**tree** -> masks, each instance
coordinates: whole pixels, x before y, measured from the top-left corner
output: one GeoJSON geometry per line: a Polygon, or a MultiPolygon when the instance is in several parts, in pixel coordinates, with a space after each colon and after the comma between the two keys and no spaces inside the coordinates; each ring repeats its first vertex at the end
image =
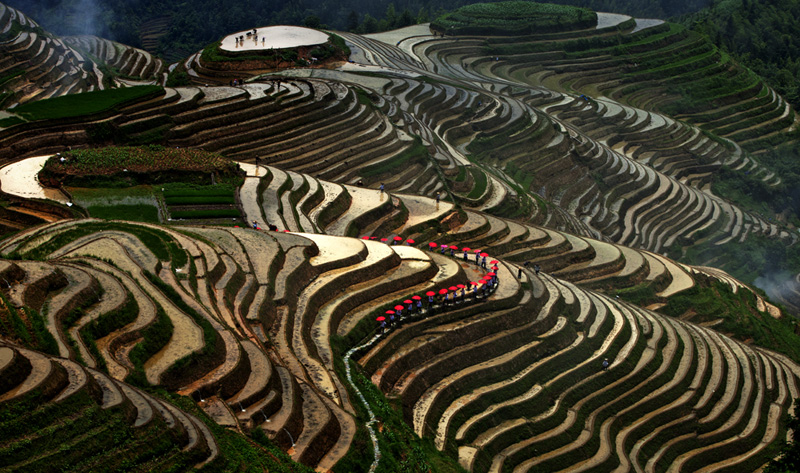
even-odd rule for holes
{"type": "Polygon", "coordinates": [[[304,25],[309,28],[313,28],[318,29],[321,27],[321,22],[320,18],[315,15],[310,15],[306,17],[304,21],[304,25]]]}
{"type": "Polygon", "coordinates": [[[405,8],[397,21],[396,27],[404,27],[409,26],[415,24],[415,20],[408,8],[405,8]]]}
{"type": "Polygon", "coordinates": [[[393,3],[389,3],[387,7],[384,20],[386,22],[387,28],[385,29],[390,29],[396,26],[397,22],[397,15],[395,7],[393,3]]]}
{"type": "Polygon", "coordinates": [[[425,7],[421,7],[418,12],[416,20],[416,24],[425,23],[430,22],[427,10],[425,7]]]}
{"type": "Polygon", "coordinates": [[[377,20],[370,15],[365,13],[362,25],[362,29],[365,34],[374,33],[378,31],[378,24],[377,20]]]}
{"type": "Polygon", "coordinates": [[[359,25],[359,20],[358,15],[355,11],[351,10],[347,18],[346,29],[350,32],[354,32],[358,29],[359,25]]]}

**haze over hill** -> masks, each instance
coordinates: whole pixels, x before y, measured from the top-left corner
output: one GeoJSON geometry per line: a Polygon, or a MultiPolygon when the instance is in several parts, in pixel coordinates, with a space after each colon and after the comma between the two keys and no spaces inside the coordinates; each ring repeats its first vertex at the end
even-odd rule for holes
{"type": "MultiPolygon", "coordinates": [[[[0,3],[0,164],[18,163],[0,172],[0,190],[8,179],[59,186],[56,201],[28,199],[22,191],[0,195],[0,282],[0,432],[0,455],[13,471],[47,471],[52,468],[166,470],[285,471],[757,471],[778,454],[800,388],[800,338],[791,312],[800,307],[800,258],[791,151],[798,145],[797,113],[787,98],[704,36],[675,23],[555,5],[509,2],[472,5],[422,24],[374,34],[321,30],[295,48],[270,43],[266,24],[250,22],[222,32],[172,64],[142,49],[88,34],[56,36],[23,12],[0,3]],[[759,280],[769,294],[747,284],[759,280]]],[[[207,23],[177,13],[169,20],[190,22],[185,34],[207,23]]]]}

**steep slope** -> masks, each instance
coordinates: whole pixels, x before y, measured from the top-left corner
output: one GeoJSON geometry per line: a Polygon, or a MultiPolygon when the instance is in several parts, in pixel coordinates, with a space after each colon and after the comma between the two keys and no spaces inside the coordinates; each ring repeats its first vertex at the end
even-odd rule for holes
{"type": "MultiPolygon", "coordinates": [[[[713,194],[709,188],[720,168],[753,176],[766,187],[781,189],[782,179],[755,155],[775,142],[792,142],[795,113],[783,98],[699,36],[671,24],[593,13],[569,27],[509,36],[453,36],[451,30],[416,26],[380,35],[343,34],[355,61],[327,68],[242,72],[249,80],[226,86],[230,73],[215,75],[198,52],[181,62],[195,86],[122,89],[147,92],[96,111],[50,119],[8,112],[0,130],[0,162],[106,144],[152,144],[216,151],[243,163],[247,174],[235,200],[252,228],[144,224],[74,218],[31,227],[0,242],[0,365],[10,393],[42,387],[48,406],[86,390],[80,409],[95,412],[100,401],[89,379],[100,372],[138,408],[124,419],[134,427],[164,425],[176,471],[192,466],[176,451],[197,445],[190,460],[233,471],[242,466],[220,446],[243,433],[281,448],[296,461],[322,472],[371,463],[390,470],[419,461],[421,444],[400,439],[391,406],[415,433],[471,471],[756,471],[776,453],[787,432],[783,421],[798,396],[795,337],[781,309],[722,270],[678,263],[663,255],[702,244],[721,249],[762,238],[796,246],[795,228],[713,194]],[[155,388],[191,398],[214,423],[196,422],[193,438],[177,414],[149,394],[155,388]],[[740,325],[758,326],[759,334],[736,329],[740,325]],[[742,310],[726,311],[732,300],[742,310]]],[[[160,79],[163,64],[144,52],[91,36],[68,40],[124,74],[151,81],[160,79]]],[[[31,66],[20,81],[44,67],[24,54],[40,35],[37,53],[64,46],[6,7],[5,24],[20,48],[8,67],[31,66]]],[[[23,431],[0,448],[14,463],[44,465],[46,457],[23,431]]],[[[68,462],[82,457],[75,446],[108,428],[104,422],[84,437],[68,434],[68,462]]],[[[36,95],[29,98],[45,109],[53,102],[36,95]]],[[[60,425],[41,426],[60,440],[60,425]]],[[[128,449],[158,456],[136,443],[128,449]]]]}
{"type": "MultiPolygon", "coordinates": [[[[780,419],[796,396],[796,365],[784,357],[751,347],[702,327],[669,318],[574,285],[568,280],[611,283],[633,273],[651,272],[647,257],[664,268],[659,278],[664,297],[691,286],[692,275],[666,259],[640,253],[639,268],[630,268],[619,257],[636,260],[631,250],[617,248],[615,258],[597,241],[581,251],[578,237],[560,235],[573,246],[542,260],[549,273],[538,273],[506,261],[485,269],[471,257],[361,239],[232,228],[164,227],[83,220],[45,226],[3,242],[2,253],[22,258],[6,267],[4,335],[24,342],[32,333],[22,328],[40,309],[49,349],[63,358],[38,377],[16,375],[11,393],[27,392],[44,382],[43,394],[67,396],[82,389],[72,384],[94,378],[117,384],[137,409],[137,427],[158,413],[168,421],[177,414],[138,397],[118,381],[162,386],[191,397],[220,425],[250,430],[261,429],[301,463],[326,471],[346,454],[358,430],[352,388],[336,366],[341,352],[329,342],[334,334],[363,345],[356,359],[378,388],[401,402],[403,415],[418,435],[434,437],[438,448],[456,454],[464,467],[478,472],[545,465],[606,468],[616,465],[659,463],[697,470],[717,463],[720,448],[726,451],[725,465],[747,470],[763,463],[783,434],[780,419]],[[449,296],[413,304],[410,295],[441,290],[449,296]],[[371,319],[394,306],[394,321],[383,328],[371,319]],[[68,360],[78,360],[108,372],[108,378],[68,360]],[[609,359],[608,373],[602,370],[602,359],[609,359]]],[[[10,348],[8,357],[9,373],[43,363],[46,358],[26,349],[10,348]]],[[[368,215],[366,209],[351,204],[350,211],[368,215]]],[[[435,215],[409,215],[421,223],[435,215]]]]}
{"type": "Polygon", "coordinates": [[[103,75],[90,60],[71,48],[60,39],[46,32],[34,21],[18,10],[0,3],[0,55],[3,59],[0,63],[0,107],[5,108],[29,101],[94,90],[103,88],[103,75]]]}

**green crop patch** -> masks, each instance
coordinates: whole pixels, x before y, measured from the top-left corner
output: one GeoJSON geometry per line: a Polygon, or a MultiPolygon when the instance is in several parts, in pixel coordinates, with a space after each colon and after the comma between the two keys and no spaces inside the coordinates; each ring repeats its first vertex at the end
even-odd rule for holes
{"type": "Polygon", "coordinates": [[[159,213],[157,208],[151,205],[142,204],[140,205],[119,205],[97,206],[90,206],[87,209],[91,217],[109,220],[120,220],[155,223],[159,223],[159,213]]]}
{"type": "Polygon", "coordinates": [[[157,201],[150,186],[137,186],[125,188],[68,188],[75,203],[87,209],[91,217],[109,220],[123,220],[156,223],[160,221],[157,201]]]}
{"type": "Polygon", "coordinates": [[[180,183],[175,183],[171,184],[166,184],[161,187],[162,192],[165,203],[170,206],[211,205],[221,205],[228,206],[236,204],[236,200],[235,195],[237,191],[237,186],[232,184],[226,183],[214,185],[204,185],[204,186],[180,183]]]}
{"type": "Polygon", "coordinates": [[[486,174],[483,170],[476,167],[470,167],[468,171],[472,174],[475,185],[467,196],[468,199],[477,199],[481,197],[485,192],[488,184],[488,179],[486,174]]]}
{"type": "Polygon", "coordinates": [[[6,118],[0,119],[0,128],[7,128],[18,124],[25,123],[25,122],[26,121],[19,117],[15,116],[11,116],[6,118]]]}
{"type": "Polygon", "coordinates": [[[210,186],[200,186],[191,184],[177,183],[170,183],[162,186],[161,188],[165,198],[187,197],[196,196],[231,196],[236,190],[236,186],[227,184],[221,184],[210,186]]]}
{"type": "Polygon", "coordinates": [[[89,115],[112,110],[118,107],[146,98],[157,96],[163,94],[164,88],[150,85],[89,92],[78,94],[62,96],[24,104],[14,109],[15,113],[29,120],[44,120],[69,118],[89,115]]]}
{"type": "Polygon", "coordinates": [[[235,198],[230,195],[226,195],[222,196],[184,196],[166,197],[165,201],[167,205],[192,205],[215,204],[235,204],[235,198]]]}

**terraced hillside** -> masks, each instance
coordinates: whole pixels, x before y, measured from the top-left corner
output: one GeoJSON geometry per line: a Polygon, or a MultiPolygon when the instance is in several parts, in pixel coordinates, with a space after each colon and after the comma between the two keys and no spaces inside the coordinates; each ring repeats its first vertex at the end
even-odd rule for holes
{"type": "MultiPolygon", "coordinates": [[[[639,285],[652,286],[657,296],[666,301],[670,296],[695,286],[696,274],[727,284],[734,293],[747,286],[719,270],[679,264],[659,254],[560,231],[546,227],[493,216],[485,212],[458,209],[451,203],[438,202],[431,198],[401,193],[384,192],[348,185],[341,185],[296,172],[286,172],[271,166],[249,166],[243,164],[248,174],[238,196],[247,220],[261,226],[274,225],[277,231],[303,232],[353,236],[392,243],[409,240],[415,245],[471,261],[483,252],[520,265],[535,262],[543,271],[584,287],[618,290],[639,285]]],[[[754,292],[758,310],[781,318],[780,310],[754,292]]]]}
{"type": "Polygon", "coordinates": [[[554,90],[606,97],[633,107],[665,113],[735,142],[756,153],[791,137],[785,136],[797,123],[797,116],[786,101],[775,93],[754,73],[738,65],[701,35],[672,24],[648,25],[631,18],[618,18],[613,23],[603,27],[524,36],[476,37],[427,41],[414,45],[420,53],[426,55],[441,73],[458,77],[496,79],[526,85],[541,85],[554,90]],[[453,64],[461,64],[462,68],[447,72],[453,64]]]}
{"type": "Polygon", "coordinates": [[[103,75],[90,60],[71,48],[60,39],[46,32],[35,21],[16,9],[0,4],[0,82],[0,105],[4,108],[21,103],[68,94],[102,89],[103,75]]]}
{"type": "MultiPolygon", "coordinates": [[[[184,71],[194,85],[116,90],[142,93],[89,113],[44,119],[7,108],[0,117],[0,165],[85,146],[154,144],[214,151],[241,163],[247,174],[235,200],[252,228],[133,223],[93,219],[28,204],[38,219],[20,218],[21,196],[5,211],[17,233],[0,241],[0,370],[10,374],[0,392],[32,392],[22,404],[1,393],[0,404],[16,413],[30,402],[42,402],[41,412],[64,412],[79,425],[107,415],[130,441],[118,449],[141,453],[139,470],[151,464],[182,471],[204,461],[213,470],[272,470],[275,465],[246,465],[249,454],[282,462],[278,449],[316,471],[456,471],[456,463],[468,471],[756,471],[778,452],[798,389],[797,341],[788,315],[759,292],[714,267],[686,265],[667,257],[703,245],[724,249],[757,236],[796,246],[798,233],[791,223],[710,191],[723,166],[779,190],[784,183],[757,154],[776,143],[795,140],[795,112],[772,90],[699,36],[670,24],[588,12],[561,27],[522,36],[459,36],[435,23],[367,36],[341,33],[351,51],[350,62],[315,68],[210,70],[199,51],[169,68],[147,53],[95,37],[53,38],[15,10],[4,9],[5,31],[19,47],[2,60],[29,88],[8,97],[48,108],[48,97],[92,88],[53,89],[52,83],[27,79],[42,67],[29,48],[63,47],[65,60],[86,50],[97,89],[106,83],[97,64],[115,70],[115,85],[162,80],[165,70],[184,71]],[[110,408],[105,401],[116,388],[126,409],[110,408]],[[155,437],[169,455],[140,447],[155,437]],[[44,390],[30,391],[43,379],[50,380],[44,390]],[[231,74],[248,79],[231,87],[231,74]]],[[[47,462],[39,449],[49,438],[27,442],[28,430],[0,443],[0,453],[25,467],[47,462]]],[[[103,458],[102,427],[85,437],[59,423],[39,426],[70,445],[92,444],[99,456],[79,466],[88,471],[103,458]]],[[[10,181],[0,169],[0,188],[10,181]]]]}
{"type": "Polygon", "coordinates": [[[21,104],[59,96],[99,90],[122,85],[132,85],[140,83],[163,83],[166,78],[164,62],[145,51],[93,36],[58,37],[44,30],[33,20],[20,11],[0,3],[0,101],[0,107],[4,109],[21,104]]]}
{"type": "MultiPolygon", "coordinates": [[[[574,246],[560,245],[547,276],[503,260],[484,270],[470,254],[430,251],[364,239],[235,228],[168,227],[75,219],[30,230],[2,242],[0,253],[20,259],[3,263],[4,334],[22,344],[33,344],[62,358],[59,364],[78,371],[68,379],[99,379],[105,371],[109,379],[161,386],[193,398],[220,426],[262,430],[297,460],[324,471],[346,455],[358,431],[353,387],[335,360],[342,355],[329,341],[333,335],[354,339],[382,331],[372,319],[400,302],[397,319],[383,336],[373,337],[357,355],[358,362],[379,388],[402,403],[404,417],[419,435],[433,435],[438,448],[457,454],[462,465],[474,471],[497,470],[503,465],[525,467],[546,460],[533,452],[552,451],[552,465],[589,464],[603,469],[618,463],[683,465],[692,470],[718,462],[720,448],[737,453],[725,461],[737,468],[757,468],[773,453],[784,432],[780,419],[797,396],[795,376],[800,369],[785,357],[751,347],[708,329],[672,319],[577,286],[569,281],[615,280],[635,271],[649,278],[659,263],[664,297],[692,282],[690,274],[669,260],[620,248],[631,262],[639,255],[639,268],[611,264],[596,240],[581,251],[578,237],[560,234],[574,246]],[[441,288],[449,295],[415,305],[405,298],[441,288]],[[529,405],[533,415],[518,419],[519,409],[529,405]],[[603,358],[611,360],[608,373],[599,368],[603,358]],[[469,283],[488,274],[473,290],[469,283]]],[[[331,215],[330,230],[367,218],[371,210],[352,202],[343,215],[331,215]]],[[[414,211],[404,223],[424,222],[435,215],[414,211]]],[[[557,235],[531,227],[544,240],[557,235]]],[[[333,207],[321,204],[318,214],[330,215],[333,207]]],[[[35,352],[9,345],[30,359],[35,352]]],[[[63,377],[50,396],[64,389],[63,377]]],[[[475,228],[469,220],[461,229],[475,228]]]]}
{"type": "Polygon", "coordinates": [[[75,49],[88,53],[98,63],[113,69],[116,74],[125,78],[147,80],[161,83],[166,65],[162,60],[153,56],[146,51],[94,36],[71,36],[62,38],[66,43],[75,49]]]}
{"type": "Polygon", "coordinates": [[[6,471],[50,471],[54,468],[80,467],[85,471],[100,467],[111,470],[135,466],[155,469],[200,467],[215,461],[219,454],[219,447],[207,426],[196,417],[141,390],[110,377],[105,373],[64,358],[56,358],[2,341],[0,352],[2,361],[3,385],[0,401],[3,406],[3,464],[6,471]],[[69,455],[61,454],[68,447],[69,455]]]}

